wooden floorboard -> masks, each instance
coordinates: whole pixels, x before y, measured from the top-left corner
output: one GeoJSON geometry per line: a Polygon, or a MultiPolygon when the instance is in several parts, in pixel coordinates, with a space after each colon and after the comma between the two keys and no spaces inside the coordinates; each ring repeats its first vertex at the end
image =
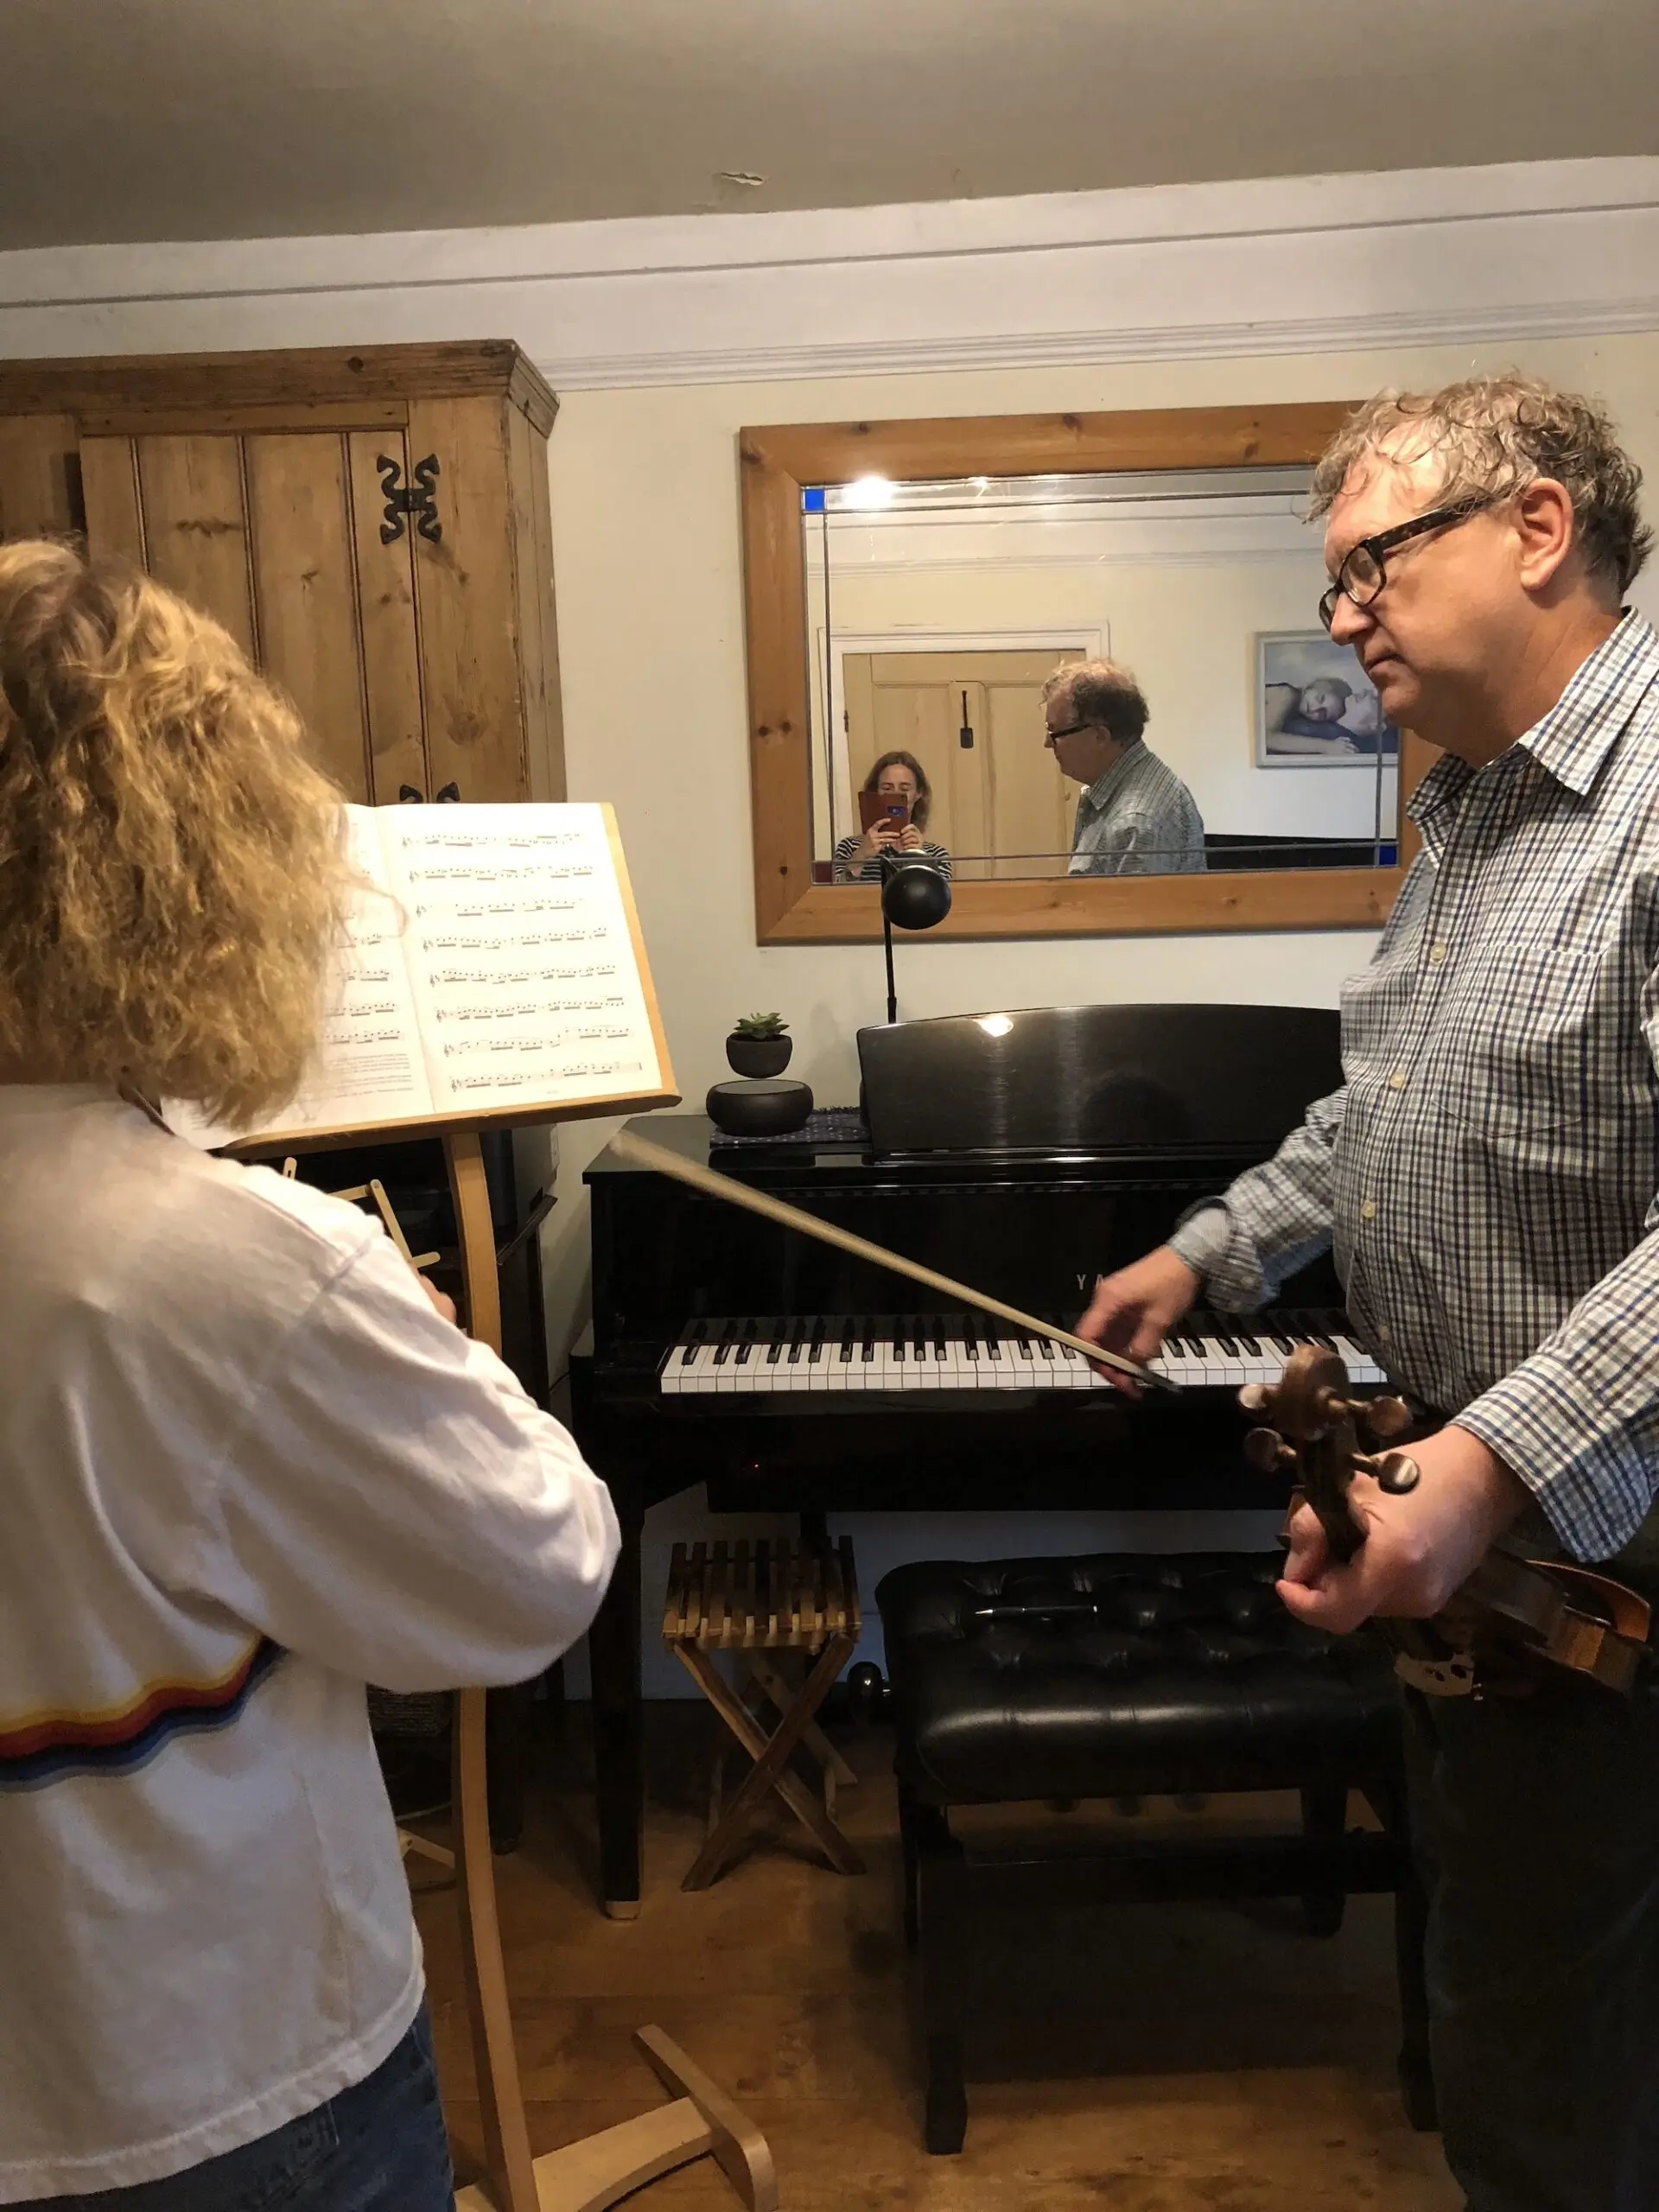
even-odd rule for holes
{"type": "MultiPolygon", "coordinates": [[[[1294,1905],[1131,1907],[1012,1916],[988,1926],[978,1967],[979,2011],[969,2052],[969,2126],[961,2158],[931,2159],[922,2147],[914,1980],[899,1933],[898,1849],[889,1738],[880,1729],[836,1737],[862,1778],[836,1808],[870,1871],[846,1878],[817,1864],[782,1814],[709,1891],[686,1895],[677,1886],[701,1840],[710,1715],[682,1703],[653,1709],[645,1896],[637,1921],[608,1922],[594,1904],[594,1843],[578,1707],[559,1741],[543,1747],[524,1847],[497,1863],[508,1974],[534,2150],[540,2152],[627,2117],[663,2094],[630,2040],[634,2026],[655,2020],[754,2116],[772,2140],[785,2212],[1455,2212],[1462,2199],[1446,2175],[1436,2137],[1414,2135],[1402,2115],[1392,2071],[1397,2037],[1388,1900],[1352,1899],[1343,1932],[1326,1942],[1306,1936],[1294,1905]]],[[[480,2141],[452,1897],[415,1872],[444,2094],[461,2178],[475,2175],[480,2141]]],[[[640,2212],[711,2212],[737,2201],[706,2159],[645,2191],[640,2212]]],[[[1130,1817],[1110,1808],[1014,1815],[1068,1837],[1130,1817]]],[[[1185,1829],[1220,1817],[1221,1802],[1202,1811],[1148,1806],[1130,1821],[1138,1834],[1160,1821],[1185,1829]]],[[[1228,1806],[1264,1823],[1283,1815],[1284,1800],[1228,1806]]],[[[1009,1825],[995,1815],[974,1816],[980,1829],[1009,1825]]]]}

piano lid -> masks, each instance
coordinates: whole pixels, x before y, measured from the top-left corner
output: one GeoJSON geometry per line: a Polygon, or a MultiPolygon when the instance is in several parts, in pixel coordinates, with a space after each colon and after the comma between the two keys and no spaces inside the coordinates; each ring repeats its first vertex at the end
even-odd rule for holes
{"type": "Polygon", "coordinates": [[[1333,1010],[1259,1006],[1140,1004],[1052,1007],[938,1018],[859,1030],[857,1038],[872,1148],[878,1157],[946,1154],[998,1156],[1238,1151],[1265,1158],[1300,1120],[1308,1103],[1340,1087],[1339,1017],[1333,1010]]]}

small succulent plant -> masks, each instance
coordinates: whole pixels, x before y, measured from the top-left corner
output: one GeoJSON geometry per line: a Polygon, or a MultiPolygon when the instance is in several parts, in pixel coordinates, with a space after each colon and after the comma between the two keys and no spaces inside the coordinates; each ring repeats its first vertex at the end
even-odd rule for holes
{"type": "Polygon", "coordinates": [[[778,1012],[747,1014],[737,1020],[734,1027],[734,1033],[741,1037],[758,1040],[780,1038],[787,1032],[788,1025],[778,1012]]]}

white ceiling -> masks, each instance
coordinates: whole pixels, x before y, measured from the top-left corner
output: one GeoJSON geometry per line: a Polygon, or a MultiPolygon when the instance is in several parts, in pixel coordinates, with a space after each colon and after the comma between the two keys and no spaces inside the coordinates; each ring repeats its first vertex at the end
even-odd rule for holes
{"type": "Polygon", "coordinates": [[[1659,7],[1651,0],[0,0],[0,247],[451,227],[715,211],[852,206],[1173,182],[1659,151],[1659,7]],[[764,177],[754,188],[721,180],[723,170],[764,177]]]}

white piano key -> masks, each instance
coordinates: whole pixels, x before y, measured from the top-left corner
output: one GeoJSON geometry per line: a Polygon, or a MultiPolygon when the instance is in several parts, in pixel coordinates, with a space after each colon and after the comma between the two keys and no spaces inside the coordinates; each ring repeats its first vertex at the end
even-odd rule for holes
{"type": "Polygon", "coordinates": [[[1234,1363],[1230,1362],[1220,1342],[1214,1338],[1206,1335],[1199,1338],[1199,1353],[1197,1366],[1203,1382],[1211,1387],[1225,1387],[1233,1377],[1234,1363]]]}
{"type": "Polygon", "coordinates": [[[1203,1362],[1193,1356],[1185,1341],[1177,1334],[1166,1341],[1160,1356],[1162,1371],[1173,1382],[1184,1388],[1202,1383],[1204,1379],[1203,1362]]]}
{"type": "Polygon", "coordinates": [[[1351,1380],[1357,1384],[1383,1383],[1388,1379],[1384,1371],[1357,1343],[1344,1334],[1333,1334],[1333,1342],[1348,1368],[1351,1380]]]}
{"type": "Polygon", "coordinates": [[[696,1348],[691,1362],[681,1371],[681,1389],[683,1395],[700,1395],[711,1392],[715,1386],[715,1372],[713,1367],[715,1344],[712,1340],[706,1340],[696,1348]]]}

